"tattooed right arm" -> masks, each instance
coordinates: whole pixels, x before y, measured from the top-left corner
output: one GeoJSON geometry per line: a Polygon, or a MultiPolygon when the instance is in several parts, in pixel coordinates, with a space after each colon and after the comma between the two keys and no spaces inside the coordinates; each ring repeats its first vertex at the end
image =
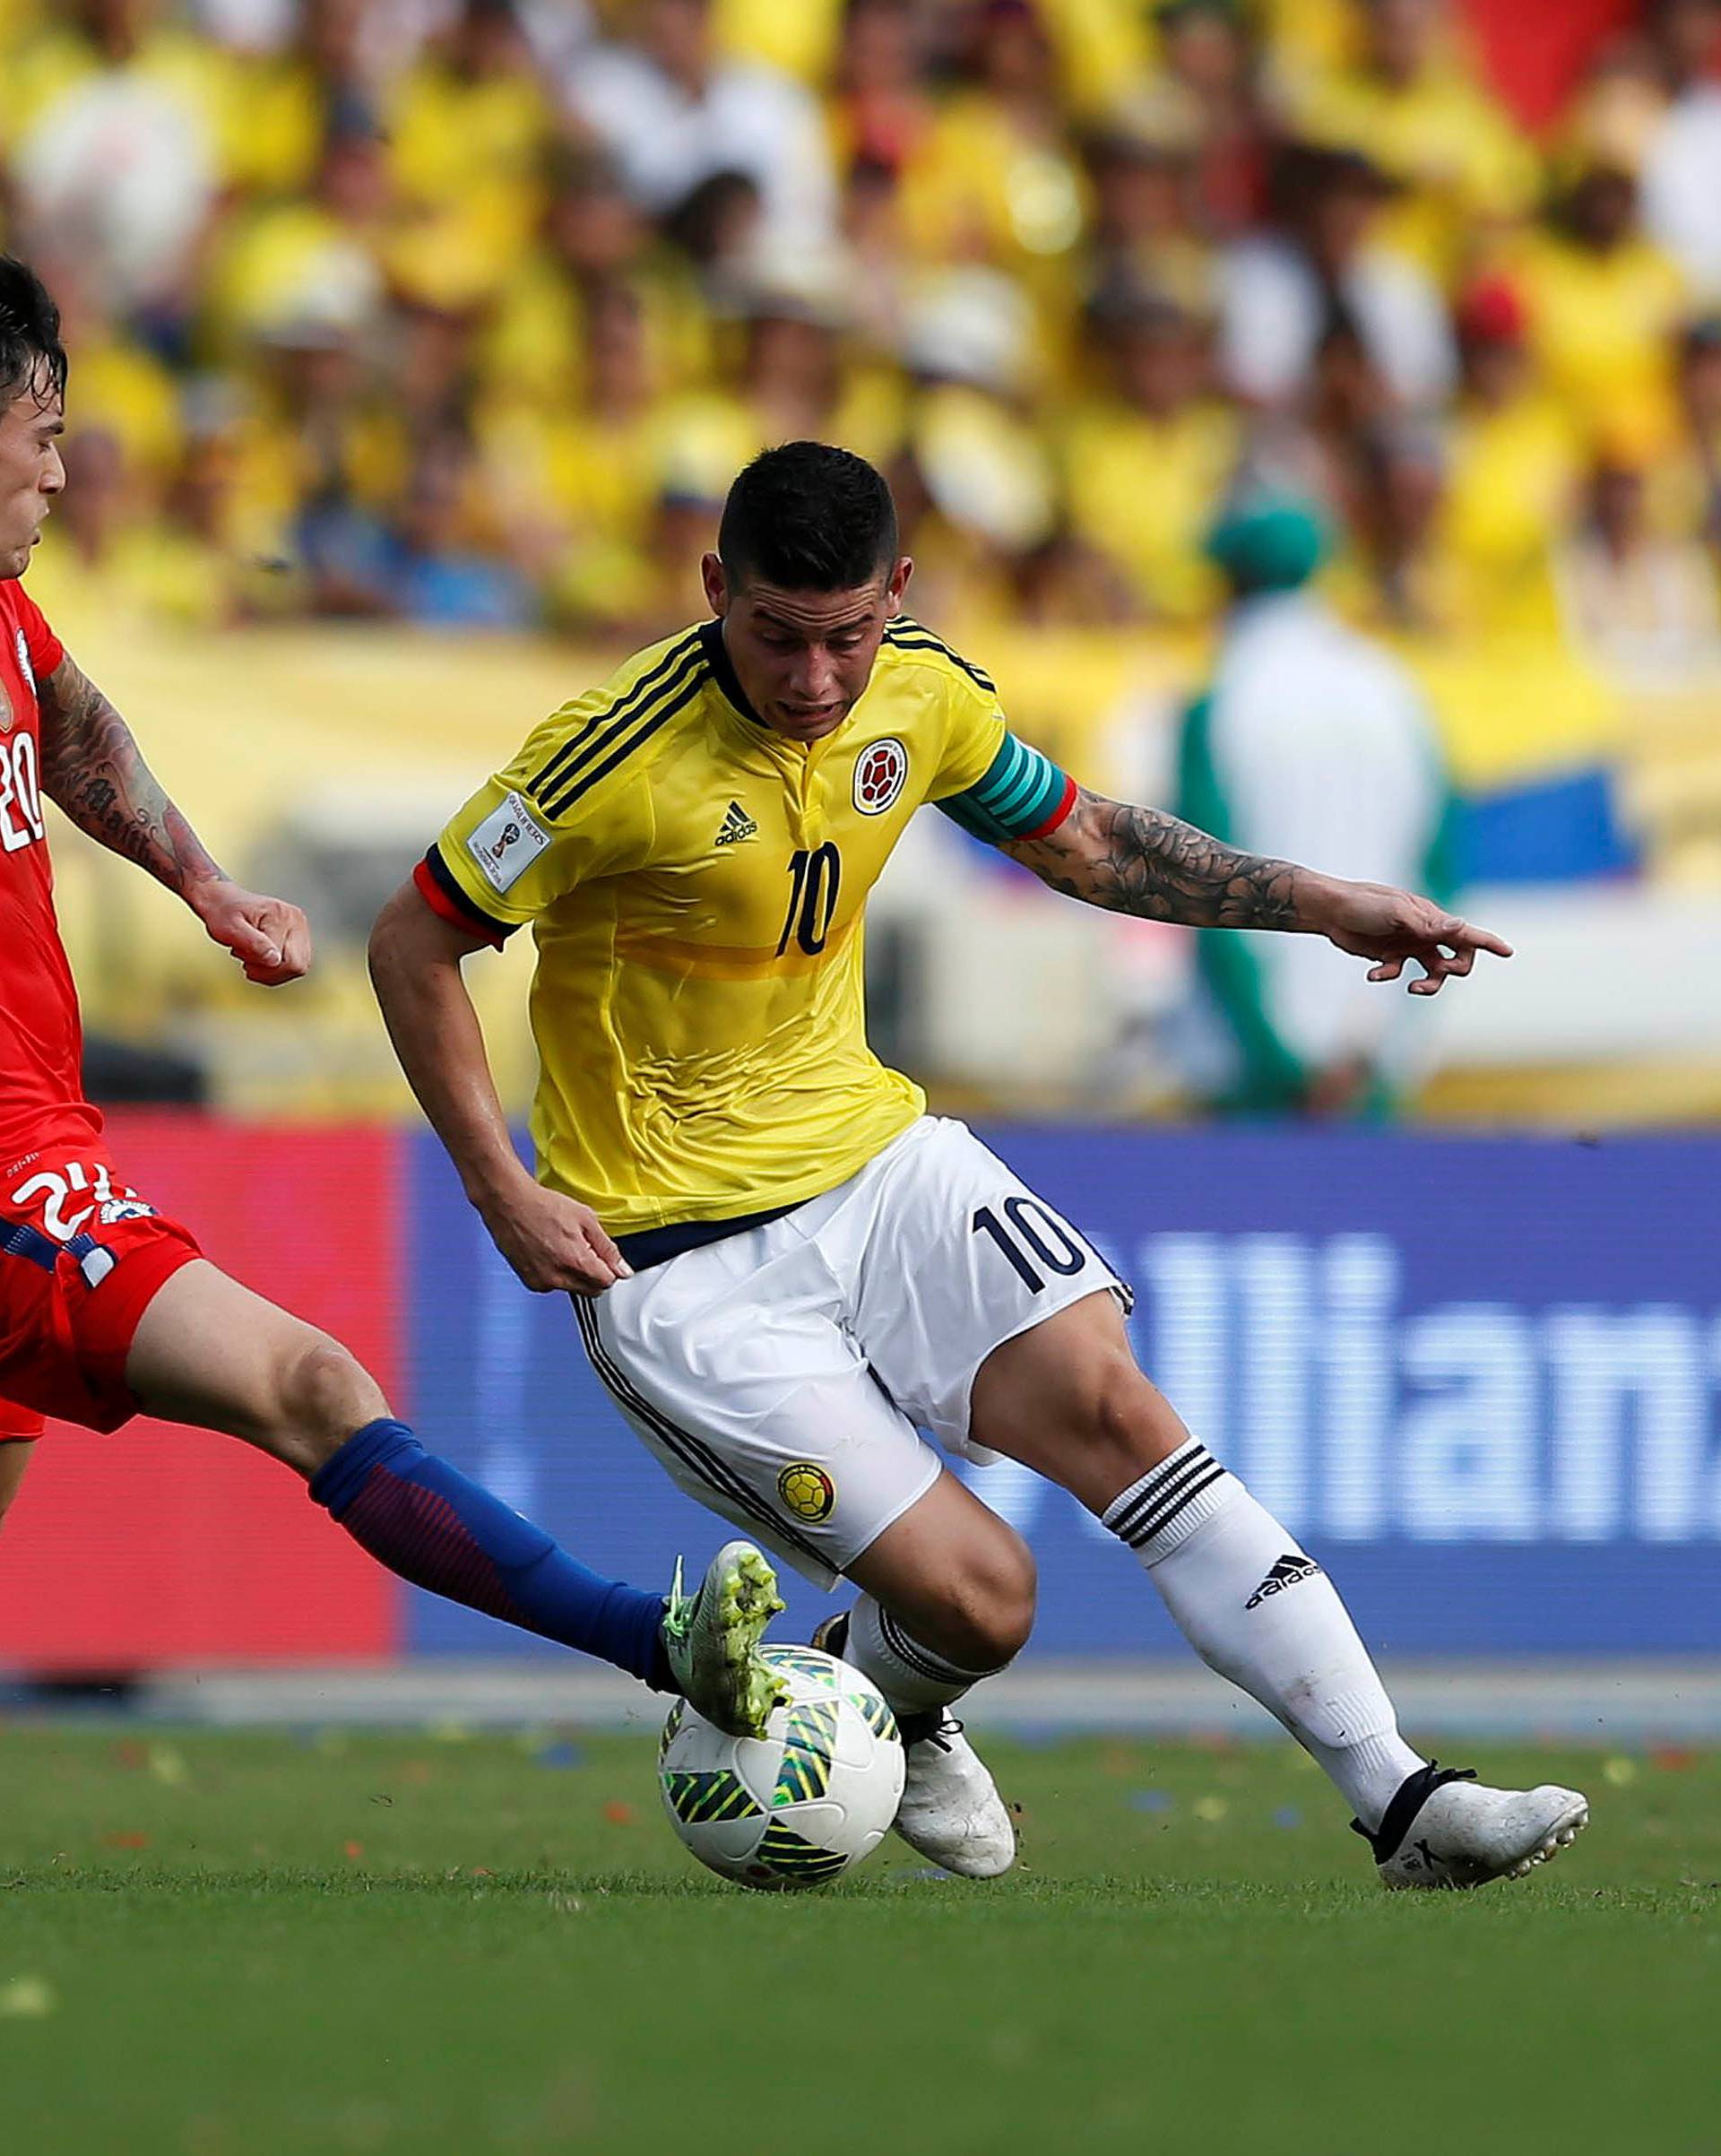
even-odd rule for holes
{"type": "Polygon", "coordinates": [[[125,722],[110,702],[68,655],[39,687],[43,753],[43,789],[74,825],[106,847],[141,866],[178,896],[187,898],[195,884],[224,880],[223,873],[151,772],[125,722]]]}
{"type": "Polygon", "coordinates": [[[212,939],[231,953],[255,983],[274,986],[304,975],[311,961],[311,937],[303,912],[289,902],[244,889],[225,875],[151,773],[122,715],[68,656],[39,685],[43,790],[77,827],[113,852],[144,869],[187,904],[212,939]]]}

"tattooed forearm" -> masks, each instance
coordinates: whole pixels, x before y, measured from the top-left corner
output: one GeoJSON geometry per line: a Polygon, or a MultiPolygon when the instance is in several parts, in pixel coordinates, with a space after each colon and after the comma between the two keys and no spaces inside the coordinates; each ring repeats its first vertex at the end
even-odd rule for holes
{"type": "Polygon", "coordinates": [[[39,686],[44,790],[76,826],[107,847],[138,864],[181,896],[194,885],[222,874],[149,769],[123,717],[68,656],[39,686]]]}
{"type": "Polygon", "coordinates": [[[1006,843],[1003,849],[1064,894],[1110,910],[1196,926],[1294,930],[1307,925],[1298,904],[1298,886],[1309,872],[1284,861],[1237,852],[1188,824],[1157,810],[1114,801],[1082,790],[1068,818],[1045,838],[1006,843]]]}

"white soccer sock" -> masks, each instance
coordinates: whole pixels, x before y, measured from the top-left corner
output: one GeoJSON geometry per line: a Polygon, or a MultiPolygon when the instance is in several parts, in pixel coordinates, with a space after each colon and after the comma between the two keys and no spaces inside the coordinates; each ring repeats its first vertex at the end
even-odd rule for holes
{"type": "Polygon", "coordinates": [[[1399,1736],[1394,1708],[1332,1583],[1243,1485],[1192,1438],[1119,1496],[1103,1516],[1103,1523],[1136,1551],[1184,1635],[1209,1666],[1266,1706],[1318,1762],[1372,1831],[1401,1783],[1425,1762],[1399,1736]]]}
{"type": "Polygon", "coordinates": [[[918,1713],[952,1702],[993,1671],[966,1671],[911,1637],[901,1623],[869,1595],[862,1595],[850,1612],[843,1658],[869,1675],[898,1715],[918,1713]]]}

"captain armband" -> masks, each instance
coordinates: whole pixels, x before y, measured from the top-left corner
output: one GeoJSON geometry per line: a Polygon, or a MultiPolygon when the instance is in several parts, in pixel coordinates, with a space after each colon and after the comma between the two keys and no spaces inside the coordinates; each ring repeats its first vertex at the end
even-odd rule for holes
{"type": "Polygon", "coordinates": [[[1076,803],[1077,784],[1045,755],[1008,732],[983,777],[964,791],[938,801],[934,805],[973,835],[992,844],[1043,837],[1063,822],[1076,803]]]}

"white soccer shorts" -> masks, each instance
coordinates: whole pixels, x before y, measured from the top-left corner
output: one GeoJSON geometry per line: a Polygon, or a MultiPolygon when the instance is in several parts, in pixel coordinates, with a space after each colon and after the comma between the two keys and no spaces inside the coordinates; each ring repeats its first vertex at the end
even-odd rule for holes
{"type": "Polygon", "coordinates": [[[928,1490],[942,1469],[923,1427],[948,1451],[981,1460],[994,1457],[968,1440],[969,1400],[975,1372],[995,1347],[1090,1294],[1109,1289],[1129,1308],[1129,1293],[1097,1251],[958,1121],[923,1117],[847,1182],[774,1221],[678,1256],[575,1304],[587,1354],[623,1415],[680,1487],[826,1589],[928,1490]]]}

